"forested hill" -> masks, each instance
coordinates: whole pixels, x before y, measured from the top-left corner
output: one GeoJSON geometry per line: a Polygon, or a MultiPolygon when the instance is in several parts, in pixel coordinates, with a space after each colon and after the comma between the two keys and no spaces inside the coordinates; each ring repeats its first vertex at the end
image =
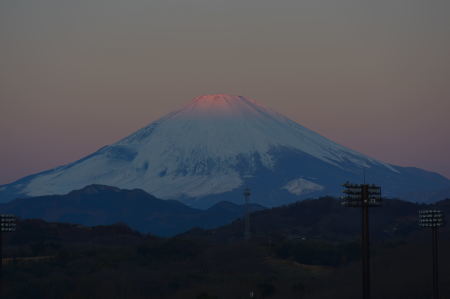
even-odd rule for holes
{"type": "MultiPolygon", "coordinates": [[[[284,206],[258,211],[251,214],[251,231],[254,238],[265,239],[269,238],[308,239],[317,239],[335,241],[354,240],[358,238],[361,230],[361,209],[343,207],[340,200],[330,197],[323,197],[318,199],[305,200],[284,206]]],[[[422,209],[435,208],[443,210],[444,214],[450,215],[450,198],[438,202],[433,205],[412,203],[395,199],[384,199],[381,207],[370,208],[370,232],[373,240],[383,240],[395,238],[406,238],[422,229],[418,225],[418,211],[422,209]]],[[[192,230],[184,235],[190,236],[205,237],[219,241],[232,240],[242,238],[244,224],[242,219],[238,219],[230,224],[216,229],[206,230],[192,230]]]]}

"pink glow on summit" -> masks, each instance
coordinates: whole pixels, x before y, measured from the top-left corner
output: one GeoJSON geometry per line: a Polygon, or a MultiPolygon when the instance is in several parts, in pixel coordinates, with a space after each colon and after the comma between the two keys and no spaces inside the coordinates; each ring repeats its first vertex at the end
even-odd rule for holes
{"type": "Polygon", "coordinates": [[[249,110],[253,110],[261,108],[265,110],[265,107],[253,100],[243,96],[238,95],[234,95],[222,93],[223,94],[209,94],[196,97],[189,103],[184,108],[190,110],[195,114],[201,113],[202,114],[208,114],[216,116],[221,115],[237,115],[243,113],[243,109],[248,111],[249,110]]]}
{"type": "Polygon", "coordinates": [[[249,102],[255,105],[262,106],[255,101],[250,99],[242,96],[237,95],[225,94],[208,94],[206,95],[199,96],[193,99],[191,103],[199,107],[203,107],[207,108],[212,106],[225,108],[231,105],[233,105],[237,102],[249,102]]]}

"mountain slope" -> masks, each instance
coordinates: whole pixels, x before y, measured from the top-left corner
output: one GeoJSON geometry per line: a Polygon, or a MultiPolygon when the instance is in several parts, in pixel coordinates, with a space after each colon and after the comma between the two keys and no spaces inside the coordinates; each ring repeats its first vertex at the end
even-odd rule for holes
{"type": "Polygon", "coordinates": [[[129,189],[140,188],[160,198],[182,200],[192,206],[207,207],[221,200],[238,202],[242,201],[241,190],[245,185],[252,187],[255,201],[266,205],[275,206],[307,197],[328,194],[337,195],[341,183],[347,180],[360,181],[364,168],[371,182],[382,184],[387,196],[403,196],[410,193],[421,193],[420,200],[429,200],[426,195],[450,188],[450,180],[436,174],[417,169],[397,167],[371,158],[337,144],[273,111],[245,97],[219,94],[198,97],[181,109],[156,121],[121,140],[71,164],[31,176],[0,188],[0,200],[4,202],[19,196],[35,196],[51,194],[61,194],[92,184],[103,184],[129,189]]]}

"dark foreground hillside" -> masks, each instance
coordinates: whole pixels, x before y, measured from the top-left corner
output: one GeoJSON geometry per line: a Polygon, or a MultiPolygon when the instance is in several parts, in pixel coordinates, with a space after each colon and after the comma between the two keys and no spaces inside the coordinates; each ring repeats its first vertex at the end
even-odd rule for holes
{"type": "MultiPolygon", "coordinates": [[[[301,210],[313,218],[305,218],[299,211],[293,212],[299,205],[258,212],[253,215],[254,224],[253,239],[245,243],[239,236],[238,228],[243,222],[237,221],[223,228],[208,231],[197,230],[172,238],[160,238],[139,233],[122,224],[88,227],[71,224],[49,223],[39,220],[23,220],[18,223],[17,232],[4,234],[3,294],[5,298],[72,298],[203,298],[250,298],[250,292],[254,294],[253,298],[277,298],[281,299],[300,298],[311,299],[338,298],[353,299],[360,298],[360,274],[358,232],[359,222],[357,217],[349,220],[349,226],[356,226],[354,234],[342,228],[323,225],[330,216],[325,210],[334,211],[335,200],[323,199],[306,203],[301,210]],[[307,226],[303,221],[310,221],[310,232],[294,235],[288,227],[292,226],[296,230],[307,226]],[[259,227],[263,223],[270,223],[271,219],[276,222],[285,219],[284,225],[271,225],[266,229],[259,227]],[[317,206],[324,212],[323,217],[318,217],[311,206],[317,206]],[[340,238],[329,238],[336,233],[340,238]]],[[[374,221],[378,218],[380,229],[401,223],[410,228],[395,234],[374,234],[372,250],[373,299],[406,298],[410,299],[431,298],[430,231],[414,229],[410,221],[415,221],[411,216],[403,215],[404,211],[394,201],[393,206],[381,208],[371,215],[374,221]],[[384,211],[384,215],[392,215],[381,221],[380,214],[384,211]]],[[[450,298],[450,231],[447,227],[441,231],[441,286],[442,298],[450,298]]],[[[441,207],[445,209],[448,202],[440,202],[441,207]]],[[[342,209],[343,215],[350,209],[342,209]]]]}
{"type": "MultiPolygon", "coordinates": [[[[307,240],[326,240],[333,242],[352,241],[359,237],[361,226],[361,210],[356,208],[346,208],[342,206],[340,200],[330,197],[300,201],[289,205],[258,211],[251,214],[252,234],[254,238],[262,240],[276,240],[280,238],[307,240]]],[[[416,233],[421,230],[417,224],[418,211],[422,209],[435,208],[442,210],[445,214],[450,215],[450,199],[443,200],[432,205],[420,204],[393,199],[383,199],[382,207],[370,208],[370,226],[372,238],[379,241],[397,239],[407,240],[412,236],[417,237],[416,233]]],[[[218,242],[228,242],[242,238],[242,232],[243,222],[241,218],[228,225],[209,230],[195,230],[185,233],[186,236],[204,238],[218,242]]]]}

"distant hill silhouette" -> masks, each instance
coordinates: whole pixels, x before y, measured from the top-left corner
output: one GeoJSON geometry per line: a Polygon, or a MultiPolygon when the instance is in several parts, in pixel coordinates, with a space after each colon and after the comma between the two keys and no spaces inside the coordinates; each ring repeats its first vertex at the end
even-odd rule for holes
{"type": "MultiPolygon", "coordinates": [[[[17,199],[5,204],[0,204],[0,212],[14,214],[22,218],[36,218],[48,221],[83,224],[88,226],[113,224],[119,222],[124,222],[132,228],[141,232],[150,233],[160,236],[170,236],[181,233],[194,227],[207,228],[217,227],[228,223],[237,218],[242,217],[244,210],[244,206],[231,203],[221,202],[206,210],[195,209],[175,200],[161,200],[139,189],[129,190],[124,190],[114,187],[102,185],[89,185],[80,190],[76,190],[64,195],[57,195],[43,196],[21,199],[17,199]]],[[[254,204],[250,206],[252,211],[264,209],[259,205],[254,204]]]]}
{"type": "MultiPolygon", "coordinates": [[[[161,200],[139,189],[128,190],[102,185],[89,185],[82,189],[73,191],[65,195],[55,195],[21,199],[0,205],[0,213],[10,213],[26,219],[35,218],[55,222],[75,223],[88,226],[112,224],[122,222],[143,233],[149,233],[159,236],[173,236],[181,233],[225,241],[242,238],[244,206],[228,202],[220,202],[206,210],[195,209],[175,200],[161,200]]],[[[360,210],[356,208],[344,208],[337,199],[330,197],[306,200],[284,206],[268,209],[256,204],[251,204],[251,231],[254,238],[276,238],[280,235],[284,238],[299,239],[352,240],[359,237],[360,229],[360,210]]],[[[417,219],[418,210],[430,207],[437,207],[450,215],[450,199],[443,200],[431,205],[408,202],[394,199],[384,199],[382,207],[370,209],[371,234],[373,238],[384,239],[407,236],[418,230],[417,219]]]]}

